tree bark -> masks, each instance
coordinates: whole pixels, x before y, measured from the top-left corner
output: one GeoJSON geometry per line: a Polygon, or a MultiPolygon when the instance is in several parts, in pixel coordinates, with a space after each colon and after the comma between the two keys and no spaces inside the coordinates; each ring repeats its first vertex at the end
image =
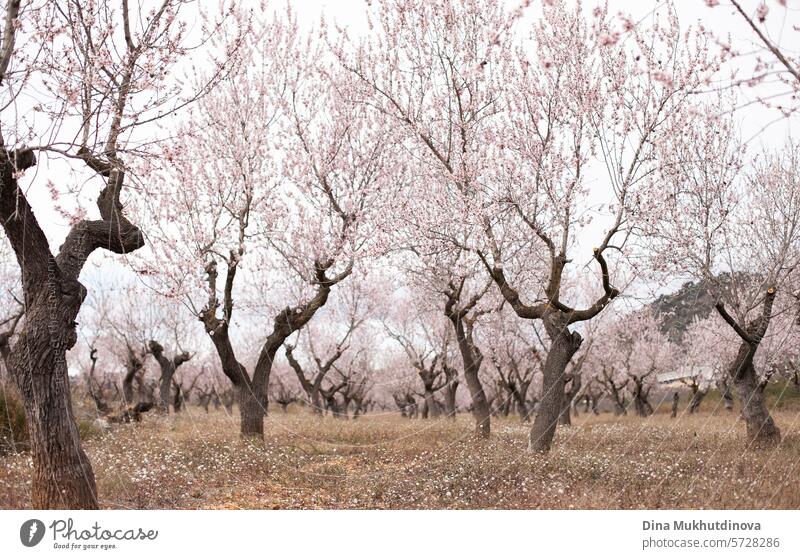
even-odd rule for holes
{"type": "Polygon", "coordinates": [[[568,427],[572,425],[571,420],[571,399],[569,393],[565,391],[562,405],[561,412],[559,418],[559,424],[568,427]]]}
{"type": "Polygon", "coordinates": [[[260,393],[257,387],[251,385],[238,390],[241,423],[240,432],[243,437],[263,437],[264,431],[264,418],[265,414],[264,403],[264,392],[260,393]]]}
{"type": "Polygon", "coordinates": [[[749,350],[745,341],[740,349],[739,354],[731,367],[733,387],[742,403],[742,416],[745,420],[747,431],[747,437],[750,442],[758,446],[773,446],[781,441],[780,432],[769,412],[764,401],[763,393],[760,389],[755,369],[751,358],[749,362],[742,363],[741,355],[749,350]]]}
{"type": "Polygon", "coordinates": [[[172,380],[176,369],[172,366],[164,367],[162,364],[161,371],[161,375],[159,379],[159,411],[164,414],[169,414],[169,404],[171,392],[172,380]]]}
{"type": "Polygon", "coordinates": [[[702,388],[698,386],[693,391],[689,406],[689,413],[692,414],[696,413],[701,403],[709,391],[707,386],[702,388]]]}
{"type": "Polygon", "coordinates": [[[449,295],[445,310],[445,314],[450,320],[454,327],[458,344],[464,367],[464,375],[472,400],[472,411],[476,424],[476,434],[483,438],[489,438],[491,431],[490,421],[491,409],[487,400],[485,392],[479,377],[479,372],[483,357],[480,351],[474,343],[472,337],[472,324],[467,321],[466,315],[470,307],[461,309],[457,305],[457,297],[454,293],[449,295]]]}
{"type": "Polygon", "coordinates": [[[570,332],[566,325],[562,325],[545,319],[545,327],[551,342],[550,348],[546,357],[543,369],[543,386],[539,409],[530,432],[529,449],[534,451],[545,452],[549,451],[554,437],[558,421],[562,414],[566,376],[566,369],[569,363],[582,344],[582,337],[576,332],[570,332]]]}
{"type": "Polygon", "coordinates": [[[439,407],[434,397],[434,392],[426,387],[424,393],[425,406],[427,411],[426,416],[432,418],[437,418],[440,416],[440,412],[439,407]]]}
{"type": "Polygon", "coordinates": [[[66,359],[64,340],[70,328],[61,326],[49,317],[46,309],[29,308],[26,320],[13,353],[9,357],[9,373],[22,397],[31,444],[33,463],[33,476],[31,490],[32,507],[36,509],[98,509],[97,494],[92,467],[82,448],[72,408],[66,359]],[[48,336],[35,335],[38,331],[52,334],[48,336]]]}
{"type": "Polygon", "coordinates": [[[176,355],[171,359],[164,354],[164,347],[154,340],[149,341],[149,349],[159,364],[161,373],[159,380],[159,399],[158,404],[160,413],[169,414],[169,405],[173,380],[177,368],[190,359],[189,353],[183,353],[176,355]]]}
{"type": "Polygon", "coordinates": [[[734,399],[729,386],[727,380],[724,378],[718,381],[718,390],[720,391],[721,397],[723,401],[724,408],[729,411],[733,410],[734,399]]]}
{"type": "Polygon", "coordinates": [[[455,421],[456,415],[456,400],[458,384],[459,384],[457,372],[454,368],[450,367],[445,363],[443,367],[445,373],[446,383],[443,388],[445,413],[445,415],[455,421]]]}
{"type": "Polygon", "coordinates": [[[570,388],[564,390],[564,401],[563,401],[561,414],[559,420],[559,424],[567,426],[571,426],[571,411],[573,400],[582,387],[582,378],[579,372],[573,370],[573,374],[569,375],[569,379],[565,383],[570,381],[570,388]]]}
{"type": "Polygon", "coordinates": [[[642,417],[649,417],[654,411],[648,400],[649,389],[645,391],[644,384],[644,379],[634,374],[632,378],[634,385],[633,394],[634,406],[637,416],[642,417]]]}
{"type": "Polygon", "coordinates": [[[459,339],[459,346],[464,364],[464,376],[473,401],[473,408],[472,412],[476,423],[476,431],[478,435],[484,438],[489,437],[491,432],[490,419],[491,411],[481,382],[479,378],[479,372],[482,359],[476,351],[477,348],[472,347],[466,340],[459,339]]]}
{"type": "Polygon", "coordinates": [[[73,226],[56,256],[51,253],[48,241],[16,179],[16,171],[34,166],[36,159],[30,150],[8,153],[0,139],[0,222],[13,249],[21,272],[25,307],[25,323],[14,346],[9,352],[8,365],[10,375],[23,400],[30,437],[34,471],[31,490],[32,507],[44,509],[70,508],[79,509],[97,509],[98,505],[94,475],[88,459],[82,448],[71,404],[66,353],[77,341],[76,318],[87,292],[77,279],[90,253],[99,248],[118,253],[127,253],[143,246],[143,239],[138,229],[124,218],[119,198],[124,174],[116,168],[105,175],[109,181],[98,198],[101,220],[82,220],[73,226]]]}
{"type": "Polygon", "coordinates": [[[753,362],[757,350],[770,322],[772,308],[777,291],[771,287],[766,292],[761,315],[744,327],[738,323],[728,313],[722,303],[717,303],[716,308],[720,315],[737,333],[742,341],[736,356],[730,366],[728,375],[732,382],[735,390],[742,403],[742,416],[746,423],[748,443],[764,447],[774,446],[779,443],[781,438],[780,432],[766,407],[753,362]]]}
{"type": "Polygon", "coordinates": [[[528,385],[527,384],[522,388],[516,388],[513,393],[516,400],[517,409],[520,416],[522,422],[530,422],[530,411],[525,398],[525,395],[527,392],[528,385]]]}

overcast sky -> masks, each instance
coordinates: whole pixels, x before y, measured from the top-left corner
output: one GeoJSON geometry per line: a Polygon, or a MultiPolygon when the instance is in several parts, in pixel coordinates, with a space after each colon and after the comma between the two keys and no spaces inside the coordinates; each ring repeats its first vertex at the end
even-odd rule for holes
{"type": "MultiPolygon", "coordinates": [[[[291,3],[301,25],[307,28],[316,25],[322,15],[329,21],[348,28],[352,36],[367,32],[365,13],[366,0],[277,0],[267,5],[279,12],[284,11],[287,1],[291,3]]],[[[86,180],[70,171],[70,166],[62,162],[47,161],[43,159],[33,175],[29,177],[28,195],[37,216],[42,224],[54,250],[61,244],[69,228],[65,220],[55,212],[44,182],[49,177],[55,180],[86,180]]],[[[734,47],[749,51],[753,40],[752,33],[730,7],[722,5],[714,9],[708,8],[703,0],[676,0],[682,27],[686,28],[701,21],[719,35],[730,34],[734,47]]],[[[774,114],[755,104],[736,115],[741,122],[743,136],[747,139],[753,138],[752,143],[774,146],[784,141],[791,131],[791,121],[785,119],[762,131],[765,124],[775,118],[774,114]]],[[[647,0],[613,1],[609,3],[612,12],[620,12],[632,15],[634,20],[647,19],[664,3],[647,0]]],[[[781,33],[799,34],[780,20],[781,12],[776,2],[771,2],[773,9],[769,20],[771,33],[775,36],[781,33]]],[[[540,2],[534,2],[517,25],[522,30],[539,16],[540,2]]],[[[88,188],[84,195],[84,203],[90,208],[90,217],[95,212],[94,201],[97,193],[88,188]]],[[[596,220],[592,228],[581,233],[593,239],[603,229],[603,220],[596,220]]],[[[91,283],[94,271],[90,265],[84,272],[84,279],[91,283]]],[[[505,0],[512,9],[520,4],[518,0],[505,0]]],[[[595,3],[589,1],[584,3],[588,12],[595,3]]],[[[90,262],[104,257],[95,253],[90,262]]],[[[588,239],[589,251],[593,241],[588,239]]],[[[751,1],[753,8],[758,4],[751,1]]]]}

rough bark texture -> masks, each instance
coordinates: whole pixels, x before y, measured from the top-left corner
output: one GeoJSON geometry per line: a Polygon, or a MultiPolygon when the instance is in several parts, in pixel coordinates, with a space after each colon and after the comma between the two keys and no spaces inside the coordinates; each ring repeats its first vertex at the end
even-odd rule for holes
{"type": "Polygon", "coordinates": [[[291,334],[304,326],[327,301],[332,287],[351,273],[352,264],[334,278],[328,278],[326,274],[333,262],[315,263],[315,284],[318,290],[310,300],[294,307],[287,307],[274,318],[272,330],[262,347],[251,378],[244,366],[237,359],[229,335],[229,326],[233,312],[233,286],[238,264],[243,253],[241,249],[238,255],[232,251],[228,260],[222,303],[223,311],[222,317],[216,316],[220,303],[217,298],[217,263],[212,259],[206,267],[209,290],[209,300],[199,317],[214,345],[221,362],[223,372],[233,384],[239,395],[242,436],[263,438],[263,422],[268,400],[267,391],[270,374],[277,352],[291,334]]]}
{"type": "Polygon", "coordinates": [[[445,315],[450,320],[454,327],[460,353],[462,357],[464,368],[464,375],[472,400],[472,411],[476,424],[476,433],[481,437],[486,438],[490,436],[491,429],[490,425],[491,409],[487,400],[485,392],[479,377],[479,372],[483,358],[482,354],[475,344],[472,335],[472,322],[467,318],[467,314],[477,303],[477,297],[462,307],[458,305],[461,289],[452,285],[445,308],[445,315]]]}
{"type": "Polygon", "coordinates": [[[100,162],[83,151],[82,158],[108,180],[98,199],[101,220],[81,220],[71,228],[57,256],[51,253],[48,241],[16,179],[18,170],[32,167],[37,162],[31,150],[8,153],[0,140],[0,221],[15,254],[21,272],[25,309],[25,320],[14,346],[10,348],[7,362],[10,376],[23,400],[30,437],[34,472],[31,489],[32,507],[45,509],[68,508],[94,509],[98,506],[93,470],[81,446],[71,404],[66,353],[77,341],[76,318],[87,292],[77,277],[93,250],[101,248],[118,253],[128,253],[143,246],[142,234],[122,214],[122,205],[119,198],[124,176],[116,163],[100,162]]]}
{"type": "Polygon", "coordinates": [[[592,305],[584,309],[572,308],[560,301],[561,284],[564,268],[569,261],[566,255],[566,235],[561,246],[557,247],[553,240],[532,221],[528,223],[532,230],[547,246],[550,263],[549,277],[544,292],[547,300],[534,304],[527,304],[523,302],[518,291],[508,283],[503,267],[500,249],[495,243],[492,247],[491,263],[485,254],[479,253],[481,260],[506,301],[520,318],[542,321],[551,343],[543,368],[543,391],[538,412],[531,431],[529,447],[533,450],[547,452],[551,445],[562,406],[566,367],[581,345],[582,337],[576,332],[570,332],[568,327],[575,323],[590,320],[603,311],[609,303],[619,295],[619,291],[611,285],[609,270],[603,252],[609,248],[609,243],[621,223],[621,214],[617,214],[617,223],[608,230],[601,246],[594,250],[594,257],[600,267],[603,293],[592,305]]]}
{"type": "Polygon", "coordinates": [[[748,441],[760,446],[771,446],[780,442],[780,432],[769,412],[760,389],[755,368],[752,361],[756,348],[751,348],[747,342],[743,342],[730,370],[734,390],[742,403],[742,415],[746,424],[748,441]]]}
{"type": "Polygon", "coordinates": [[[189,360],[191,356],[185,352],[176,355],[171,359],[164,355],[164,350],[163,346],[153,339],[149,343],[149,348],[159,365],[161,373],[159,380],[159,393],[158,408],[161,413],[168,414],[173,378],[178,367],[189,360]]]}
{"type": "Polygon", "coordinates": [[[769,324],[773,304],[776,292],[774,288],[769,288],[766,293],[761,315],[744,327],[729,315],[722,304],[718,303],[716,307],[721,316],[735,330],[742,340],[736,356],[728,369],[728,375],[742,404],[742,416],[746,424],[748,442],[756,446],[768,447],[778,444],[781,438],[780,432],[766,406],[753,362],[756,352],[769,324]]]}
{"type": "Polygon", "coordinates": [[[566,376],[565,372],[569,363],[582,344],[582,337],[576,332],[570,332],[565,324],[551,320],[545,319],[545,327],[551,341],[551,345],[544,363],[542,394],[538,412],[535,418],[530,434],[529,443],[529,449],[534,451],[545,452],[549,451],[556,431],[556,427],[563,410],[566,376]]]}
{"type": "Polygon", "coordinates": [[[560,425],[571,426],[571,414],[574,400],[582,387],[582,377],[580,371],[580,367],[576,366],[566,378],[566,383],[568,383],[568,388],[565,388],[561,414],[559,421],[560,425]]]}
{"type": "Polygon", "coordinates": [[[65,353],[61,348],[70,343],[62,337],[65,328],[56,328],[53,337],[39,334],[47,331],[52,319],[46,309],[31,305],[14,351],[9,358],[9,371],[17,389],[22,397],[30,437],[33,462],[33,475],[31,494],[33,508],[42,509],[97,508],[97,494],[92,467],[82,448],[72,409],[65,353]]]}
{"type": "Polygon", "coordinates": [[[444,398],[445,414],[452,419],[455,420],[456,416],[456,403],[457,389],[459,384],[457,370],[445,364],[443,366],[445,373],[446,383],[443,389],[444,398]]]}
{"type": "Polygon", "coordinates": [[[265,414],[264,403],[264,394],[252,389],[252,386],[245,386],[238,390],[241,424],[240,431],[243,436],[263,436],[263,422],[265,414]]]}

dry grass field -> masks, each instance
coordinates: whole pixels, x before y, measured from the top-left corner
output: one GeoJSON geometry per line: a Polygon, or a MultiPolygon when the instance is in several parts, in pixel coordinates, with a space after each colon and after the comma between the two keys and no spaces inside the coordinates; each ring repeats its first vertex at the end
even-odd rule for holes
{"type": "MultiPolygon", "coordinates": [[[[241,441],[236,416],[190,408],[187,413],[167,418],[149,414],[142,423],[119,426],[89,438],[85,444],[96,474],[103,508],[163,509],[182,508],[350,509],[354,508],[429,509],[584,508],[771,509],[800,509],[800,415],[796,410],[774,412],[785,438],[780,447],[769,451],[746,450],[743,445],[744,427],[731,412],[704,413],[672,419],[661,412],[649,418],[580,415],[572,427],[560,428],[553,453],[545,457],[525,451],[527,427],[516,418],[494,418],[494,435],[488,442],[472,438],[470,417],[464,413],[455,420],[408,420],[392,414],[372,414],[354,421],[315,418],[302,410],[272,413],[267,420],[264,444],[241,441]]],[[[0,457],[0,508],[27,508],[31,461],[28,454],[0,457]]]]}

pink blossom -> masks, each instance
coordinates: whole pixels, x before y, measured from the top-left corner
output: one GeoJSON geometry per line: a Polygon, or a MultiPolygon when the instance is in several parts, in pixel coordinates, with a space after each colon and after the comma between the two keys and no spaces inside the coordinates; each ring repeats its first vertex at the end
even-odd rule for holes
{"type": "Polygon", "coordinates": [[[763,23],[766,19],[769,10],[766,2],[762,1],[762,2],[758,7],[756,11],[756,15],[759,21],[763,23]]]}
{"type": "Polygon", "coordinates": [[[614,31],[612,32],[606,32],[599,35],[598,44],[602,47],[615,45],[619,41],[620,36],[619,32],[614,31]]]}

